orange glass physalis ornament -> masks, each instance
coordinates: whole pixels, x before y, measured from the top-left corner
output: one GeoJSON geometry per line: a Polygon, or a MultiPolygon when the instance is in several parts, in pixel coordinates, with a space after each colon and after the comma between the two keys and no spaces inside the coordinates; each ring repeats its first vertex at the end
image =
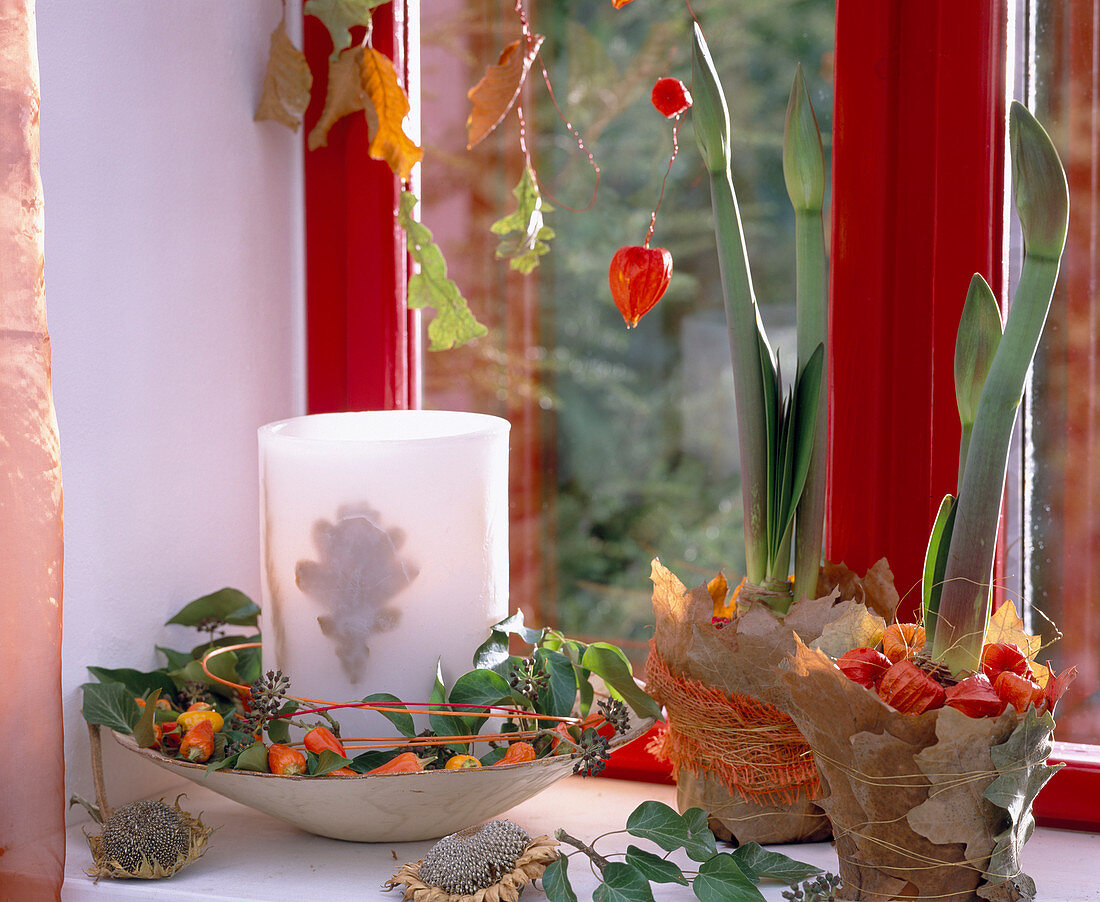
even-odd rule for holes
{"type": "Polygon", "coordinates": [[[625,246],[616,251],[610,264],[609,281],[612,296],[628,327],[633,328],[638,322],[662,297],[670,282],[673,264],[671,252],[664,248],[652,248],[644,246],[625,246]]]}

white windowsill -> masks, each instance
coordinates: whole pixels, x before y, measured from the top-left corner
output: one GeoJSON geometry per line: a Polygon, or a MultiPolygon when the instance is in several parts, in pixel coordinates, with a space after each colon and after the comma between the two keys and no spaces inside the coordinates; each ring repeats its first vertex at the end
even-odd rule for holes
{"type": "MultiPolygon", "coordinates": [[[[194,813],[203,811],[206,825],[218,827],[203,859],[164,882],[102,880],[96,885],[82,872],[91,860],[80,826],[69,829],[63,902],[154,899],[158,902],[219,902],[223,900],[286,900],[319,899],[329,902],[400,899],[400,892],[383,893],[379,886],[405,862],[420,859],[433,842],[358,844],[316,837],[198,787],[189,787],[183,806],[194,813]]],[[[647,797],[675,805],[675,788],[635,782],[570,777],[504,815],[535,835],[552,833],[558,826],[588,843],[604,832],[621,829],[629,812],[647,797]]],[[[1040,888],[1036,902],[1100,902],[1100,835],[1040,828],[1025,848],[1022,864],[1040,888]]],[[[776,847],[790,856],[836,872],[837,860],[831,844],[776,847]]],[[[570,860],[569,875],[580,902],[588,902],[597,884],[581,855],[570,860]]],[[[695,899],[689,888],[666,884],[654,886],[657,902],[685,902],[695,899]]],[[[599,842],[598,852],[623,852],[630,839],[622,833],[599,842]]],[[[766,882],[760,886],[767,900],[782,901],[782,886],[766,882]]],[[[523,899],[545,899],[540,890],[526,890],[523,899]]]]}

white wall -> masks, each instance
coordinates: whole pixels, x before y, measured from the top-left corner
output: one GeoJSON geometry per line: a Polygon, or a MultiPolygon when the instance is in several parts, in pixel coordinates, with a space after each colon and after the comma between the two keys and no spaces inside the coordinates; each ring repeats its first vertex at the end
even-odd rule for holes
{"type": "MultiPolygon", "coordinates": [[[[252,122],[271,32],[282,12],[278,0],[245,3],[220,0],[48,0],[37,5],[41,75],[41,164],[46,206],[46,298],[53,343],[54,389],[61,433],[66,537],[63,673],[68,789],[91,797],[87,734],[80,712],[79,685],[89,679],[85,665],[157,667],[153,643],[185,649],[198,642],[194,631],[162,625],[186,601],[229,584],[259,599],[256,428],[265,422],[303,412],[301,139],[280,125],[252,122]]],[[[128,758],[107,740],[108,790],[112,804],[171,788],[159,770],[128,758]]]]}

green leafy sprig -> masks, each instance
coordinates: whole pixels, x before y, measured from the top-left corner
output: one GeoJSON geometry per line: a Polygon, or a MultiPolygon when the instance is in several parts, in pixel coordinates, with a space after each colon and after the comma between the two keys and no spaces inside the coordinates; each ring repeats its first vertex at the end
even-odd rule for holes
{"type": "Polygon", "coordinates": [[[408,282],[408,307],[413,308],[435,307],[436,315],[428,326],[429,350],[443,350],[458,346],[487,333],[487,329],[475,319],[457,285],[448,277],[445,259],[428,228],[414,218],[413,212],[419,200],[410,191],[401,193],[398,222],[407,235],[409,253],[419,270],[411,275],[408,282]]]}
{"type": "Polygon", "coordinates": [[[549,241],[555,237],[554,230],[545,224],[544,215],[553,211],[553,207],[542,199],[533,171],[529,166],[525,166],[523,174],[513,193],[517,200],[517,209],[494,222],[490,231],[501,239],[495,252],[498,259],[508,259],[510,268],[527,275],[539,265],[540,257],[550,252],[549,241]]]}
{"type": "Polygon", "coordinates": [[[755,843],[745,843],[730,852],[719,852],[705,813],[701,808],[691,808],[681,814],[662,802],[645,801],[629,815],[624,829],[604,836],[625,833],[656,847],[662,854],[632,844],[628,846],[622,860],[614,860],[583,841],[560,829],[554,835],[558,840],[577,849],[572,855],[563,855],[548,866],[542,877],[543,889],[550,902],[578,902],[568,876],[569,858],[583,854],[600,876],[600,884],[593,894],[593,902],[653,902],[652,883],[666,883],[690,886],[700,902],[762,902],[765,898],[756,885],[763,879],[772,880],[793,886],[803,879],[824,873],[820,869],[766,849],[755,843]],[[699,867],[686,871],[668,856],[681,850],[699,867]]]}
{"type": "MultiPolygon", "coordinates": [[[[604,723],[620,734],[630,729],[630,711],[640,718],[660,717],[660,708],[636,683],[624,652],[609,643],[582,643],[553,630],[528,628],[519,612],[491,627],[490,635],[474,655],[474,667],[448,687],[438,665],[430,693],[429,730],[418,732],[408,706],[391,693],[373,693],[360,701],[307,709],[289,695],[290,680],[277,670],[261,675],[259,648],[223,652],[207,662],[208,670],[230,682],[250,685],[248,705],[231,689],[206,676],[200,660],[215,647],[261,641],[259,636],[226,636],[197,646],[188,653],[157,647],[167,663],[153,672],[89,667],[98,682],[83,685],[83,714],[88,723],[135,736],[141,747],[153,746],[154,724],[174,720],[198,693],[211,699],[226,723],[215,736],[215,750],[207,768],[267,771],[265,746],[257,734],[274,743],[289,743],[291,726],[307,730],[323,722],[339,737],[340,727],[333,710],[375,704],[403,738],[478,736],[487,721],[475,708],[505,707],[526,713],[506,717],[502,732],[540,731],[533,743],[539,756],[568,754],[577,760],[575,771],[586,774],[601,771],[609,755],[608,731],[574,726],[562,732],[559,718],[590,714],[595,695],[592,679],[600,678],[611,696],[598,707],[604,723]],[[532,647],[527,656],[511,655],[509,645],[513,637],[532,647]],[[175,701],[171,709],[156,708],[157,698],[175,701]],[[146,699],[144,710],[135,699],[146,699]]],[[[363,774],[407,750],[434,756],[439,767],[452,755],[469,753],[468,740],[411,745],[367,752],[349,759],[334,753],[307,754],[307,775],[320,775],[345,766],[363,774]]],[[[190,603],[168,622],[203,629],[212,616],[225,623],[255,626],[260,610],[238,590],[225,589],[190,603]]],[[[500,743],[490,741],[481,763],[491,766],[507,752],[500,743]]]]}

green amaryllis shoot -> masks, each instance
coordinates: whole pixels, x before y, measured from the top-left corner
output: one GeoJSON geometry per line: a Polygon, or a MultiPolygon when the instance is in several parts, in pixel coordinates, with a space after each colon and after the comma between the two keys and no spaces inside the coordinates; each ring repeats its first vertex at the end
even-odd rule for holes
{"type": "Polygon", "coordinates": [[[941,526],[936,550],[930,542],[929,559],[943,559],[942,579],[935,564],[926,568],[926,630],[932,655],[957,674],[978,669],[989,613],[993,559],[1011,438],[1025,383],[1049,310],[1065,240],[1068,217],[1068,187],[1057,152],[1045,131],[1023,106],[1013,102],[1009,119],[1015,205],[1022,229],[1025,253],[1019,281],[1002,336],[994,338],[989,303],[992,293],[979,275],[974,278],[962,321],[956,355],[957,393],[964,430],[958,497],[941,526]],[[971,405],[979,382],[976,408],[971,405]],[[945,541],[949,550],[944,558],[941,548],[945,541]],[[972,422],[967,441],[967,416],[972,422]]]}
{"type": "MultiPolygon", "coordinates": [[[[786,119],[783,156],[785,183],[795,213],[796,258],[797,352],[799,376],[803,375],[816,350],[825,345],[827,336],[827,272],[823,220],[825,185],[824,157],[820,133],[800,65],[790,97],[786,119]]],[[[823,390],[819,397],[806,480],[797,508],[794,599],[815,595],[821,558],[825,505],[827,428],[828,412],[826,394],[823,390]]],[[[827,367],[823,358],[820,385],[827,386],[827,367]]]]}
{"type": "Polygon", "coordinates": [[[825,256],[821,213],[824,193],[824,162],[820,136],[800,71],[796,78],[789,105],[784,150],[784,173],[796,214],[796,257],[799,316],[799,361],[793,389],[785,393],[755,297],[730,165],[730,122],[724,94],[701,28],[695,25],[693,49],[693,123],[699,148],[710,177],[715,228],[735,386],[744,515],[747,580],[778,613],[785,613],[793,599],[814,593],[819,562],[823,497],[816,499],[824,480],[824,437],[815,442],[815,434],[825,419],[819,411],[824,367],[825,310],[825,256]],[[793,596],[787,579],[794,533],[802,562],[793,596]],[[798,507],[808,485],[812,496],[804,508],[798,507]]]}
{"type": "MultiPolygon", "coordinates": [[[[980,395],[1002,335],[1002,325],[996,299],[985,280],[977,274],[972,278],[960,320],[954,359],[954,382],[961,429],[957,486],[961,485],[980,395]]],[[[926,634],[930,639],[934,632],[956,508],[954,495],[949,494],[943,499],[930,535],[923,578],[923,606],[926,634]]]]}

